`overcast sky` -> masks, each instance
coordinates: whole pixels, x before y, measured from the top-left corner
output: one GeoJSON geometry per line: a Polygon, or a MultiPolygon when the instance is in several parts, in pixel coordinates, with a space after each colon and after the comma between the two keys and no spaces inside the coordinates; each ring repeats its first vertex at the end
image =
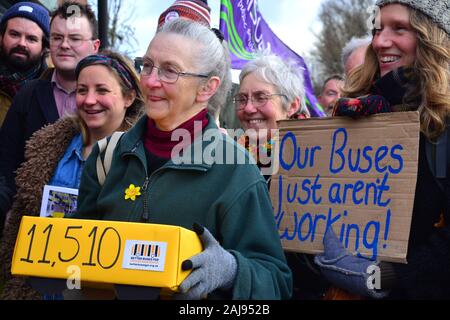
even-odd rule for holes
{"type": "MultiPolygon", "coordinates": [[[[310,52],[312,45],[315,40],[314,33],[320,30],[320,23],[317,22],[318,11],[322,1],[312,0],[259,0],[258,2],[261,13],[268,24],[281,40],[297,53],[303,56],[310,52]]],[[[126,0],[127,10],[133,11],[133,19],[127,22],[135,28],[135,35],[138,43],[135,47],[134,56],[142,56],[145,52],[150,41],[154,35],[159,15],[175,1],[173,0],[136,0],[134,1],[126,0]]],[[[212,26],[218,28],[219,26],[220,0],[208,0],[211,10],[212,26]]]]}

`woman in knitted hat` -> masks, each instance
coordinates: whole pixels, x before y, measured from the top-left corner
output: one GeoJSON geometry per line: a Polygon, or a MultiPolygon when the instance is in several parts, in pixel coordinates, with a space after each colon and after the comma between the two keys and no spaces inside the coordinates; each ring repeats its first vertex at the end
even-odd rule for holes
{"type": "MultiPolygon", "coordinates": [[[[211,18],[210,16],[211,10],[208,4],[207,0],[177,0],[159,16],[157,30],[161,29],[165,23],[178,18],[194,21],[203,25],[211,29],[211,18]]],[[[215,121],[218,126],[220,125],[219,117],[222,109],[225,105],[231,86],[231,74],[226,75],[230,79],[224,79],[223,84],[229,84],[229,88],[227,90],[223,90],[212,97],[208,104],[208,111],[213,116],[215,121]]],[[[219,39],[223,42],[223,36],[218,29],[213,28],[212,30],[216,33],[219,39]]],[[[223,131],[226,132],[226,129],[219,128],[223,131]]]]}
{"type": "Polygon", "coordinates": [[[98,219],[174,225],[195,230],[202,242],[205,250],[182,263],[183,270],[193,270],[181,284],[176,298],[183,299],[220,298],[231,299],[285,299],[290,297],[292,288],[291,274],[285,260],[273,216],[271,202],[265,182],[257,167],[251,163],[248,154],[230,138],[221,133],[206,108],[213,96],[230,87],[225,82],[230,72],[226,48],[210,29],[198,23],[183,19],[177,19],[167,22],[156,34],[150,43],[144,59],[141,82],[146,102],[146,116],[122,136],[112,156],[111,169],[102,187],[97,183],[95,158],[99,152],[98,148],[93,149],[93,156],[87,162],[81,180],[77,218],[98,219]],[[138,197],[127,199],[130,189],[137,190],[138,197]],[[244,160],[238,164],[235,158],[244,160]]]}
{"type": "Polygon", "coordinates": [[[139,85],[139,81],[133,66],[120,54],[108,51],[101,54],[89,56],[80,61],[76,69],[77,87],[76,97],[77,109],[77,115],[62,118],[55,123],[36,132],[27,143],[25,154],[26,159],[17,172],[17,196],[12,208],[4,233],[0,254],[0,263],[3,269],[3,278],[9,280],[6,284],[2,294],[2,299],[24,299],[39,298],[38,294],[28,286],[22,278],[11,278],[10,272],[12,255],[22,216],[26,213],[28,215],[39,216],[44,185],[78,189],[81,174],[86,160],[97,141],[111,135],[116,131],[128,130],[143,113],[143,97],[139,85]]]}
{"type": "Polygon", "coordinates": [[[315,259],[325,277],[337,286],[350,292],[375,298],[450,299],[450,143],[449,127],[450,107],[450,4],[448,0],[377,0],[380,10],[374,26],[372,43],[367,50],[364,65],[357,68],[347,81],[343,96],[353,98],[352,107],[342,98],[335,106],[334,115],[360,116],[382,112],[420,111],[420,137],[418,175],[407,258],[408,264],[398,264],[372,261],[350,255],[342,246],[330,228],[326,233],[324,241],[325,252],[315,259]],[[373,264],[380,266],[381,288],[369,288],[368,281],[373,264]],[[355,97],[360,104],[355,108],[355,97]]]}

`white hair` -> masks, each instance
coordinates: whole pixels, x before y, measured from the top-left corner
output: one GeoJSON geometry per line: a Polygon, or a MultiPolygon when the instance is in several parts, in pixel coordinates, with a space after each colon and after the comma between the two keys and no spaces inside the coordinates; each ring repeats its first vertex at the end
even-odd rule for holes
{"type": "Polygon", "coordinates": [[[342,60],[342,65],[345,66],[350,55],[357,49],[361,47],[366,47],[370,45],[372,40],[372,36],[368,34],[368,36],[360,38],[353,37],[344,47],[342,50],[341,58],[342,60]]]}
{"type": "Polygon", "coordinates": [[[175,19],[165,23],[158,33],[172,33],[180,35],[195,42],[192,46],[197,46],[197,52],[194,58],[195,71],[210,76],[216,76],[221,79],[221,83],[216,92],[210,99],[208,105],[208,110],[216,120],[218,119],[221,108],[225,105],[227,97],[230,92],[232,86],[230,60],[227,47],[225,42],[221,42],[213,31],[200,23],[185,19],[175,19]]]}
{"type": "Polygon", "coordinates": [[[299,111],[309,113],[305,101],[305,92],[303,72],[303,68],[298,65],[292,60],[286,61],[279,57],[273,54],[263,53],[257,53],[255,59],[249,61],[243,68],[239,76],[241,84],[246,76],[252,73],[255,73],[257,77],[266,82],[275,86],[277,90],[287,98],[282,107],[287,111],[289,108],[290,104],[295,98],[299,97],[300,99],[301,106],[299,111]]]}

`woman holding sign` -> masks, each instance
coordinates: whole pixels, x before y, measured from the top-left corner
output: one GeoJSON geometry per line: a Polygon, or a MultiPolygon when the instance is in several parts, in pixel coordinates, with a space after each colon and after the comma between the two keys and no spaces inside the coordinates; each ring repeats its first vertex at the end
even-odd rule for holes
{"type": "MultiPolygon", "coordinates": [[[[16,180],[18,188],[17,195],[4,235],[1,251],[1,262],[7,279],[10,279],[11,260],[21,220],[23,214],[39,216],[44,186],[49,185],[56,187],[78,188],[84,163],[97,141],[110,135],[115,131],[121,131],[128,130],[136,121],[143,112],[143,99],[139,84],[139,80],[133,66],[123,57],[119,54],[111,52],[105,52],[101,54],[89,56],[80,61],[76,70],[77,84],[76,95],[77,111],[76,115],[63,118],[35,133],[28,142],[25,154],[27,158],[18,171],[16,180]]],[[[3,292],[3,298],[10,299],[28,299],[39,296],[25,284],[22,278],[13,278],[6,285],[3,292]]]]}
{"type": "Polygon", "coordinates": [[[284,257],[273,216],[271,203],[265,183],[256,166],[248,163],[236,165],[235,157],[248,160],[248,155],[232,140],[220,132],[211,116],[207,113],[207,107],[213,96],[230,87],[224,80],[230,71],[227,53],[219,38],[208,28],[200,24],[182,19],[176,19],[165,23],[150,43],[144,59],[141,82],[147,104],[146,109],[147,116],[139,120],[135,127],[123,135],[112,155],[111,169],[102,188],[98,181],[95,161],[99,150],[95,147],[92,157],[87,161],[81,181],[79,199],[78,218],[138,222],[181,226],[196,231],[204,245],[204,251],[183,263],[183,270],[193,270],[181,284],[177,298],[184,299],[219,298],[246,299],[284,299],[290,297],[292,288],[291,274],[284,257]],[[231,157],[226,156],[229,151],[234,151],[231,157]],[[135,196],[129,197],[131,190],[135,196]]]}
{"type": "Polygon", "coordinates": [[[309,112],[305,104],[305,93],[301,69],[293,63],[283,61],[280,57],[272,54],[262,54],[256,58],[248,62],[243,68],[240,74],[240,84],[238,92],[234,97],[236,113],[245,132],[238,141],[242,145],[252,154],[267,180],[270,180],[271,152],[273,138],[278,127],[277,121],[293,118],[298,119],[310,117],[309,112]]]}
{"type": "Polygon", "coordinates": [[[383,112],[420,111],[420,140],[418,174],[407,258],[408,264],[379,263],[350,255],[341,245],[333,232],[327,232],[324,241],[325,252],[315,259],[325,277],[333,283],[350,292],[375,298],[397,298],[446,299],[450,298],[450,163],[449,151],[450,81],[450,8],[448,0],[423,1],[413,0],[378,0],[376,4],[380,9],[374,26],[372,44],[366,52],[365,64],[357,68],[349,77],[343,95],[351,98],[339,100],[334,111],[334,115],[360,116],[383,112]],[[381,278],[381,287],[372,286],[370,270],[379,270],[376,275],[381,278]]]}
{"type": "MultiPolygon", "coordinates": [[[[272,54],[262,54],[256,58],[248,62],[243,68],[240,74],[240,87],[234,98],[236,113],[245,132],[238,141],[252,154],[270,186],[270,166],[273,136],[278,127],[277,122],[281,120],[309,118],[309,113],[304,103],[304,95],[303,76],[299,67],[284,61],[279,57],[272,54]]],[[[293,299],[318,299],[322,296],[327,282],[319,276],[313,261],[313,255],[285,252],[287,260],[293,273],[294,289],[293,299]]]]}

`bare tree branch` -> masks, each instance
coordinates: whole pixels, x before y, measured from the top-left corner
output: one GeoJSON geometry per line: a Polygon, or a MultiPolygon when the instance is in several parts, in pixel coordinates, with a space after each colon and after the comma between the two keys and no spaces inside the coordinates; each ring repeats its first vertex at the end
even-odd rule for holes
{"type": "Polygon", "coordinates": [[[312,52],[311,56],[315,57],[316,63],[320,64],[320,71],[313,75],[315,84],[321,84],[324,79],[328,76],[336,73],[343,74],[343,67],[341,63],[341,52],[346,43],[353,37],[362,37],[368,34],[367,21],[370,15],[368,9],[374,4],[374,0],[328,0],[321,4],[319,15],[319,19],[322,23],[322,31],[316,36],[317,41],[314,45],[315,47],[312,52]]]}
{"type": "Polygon", "coordinates": [[[123,4],[123,0],[110,0],[110,9],[109,9],[111,20],[110,18],[109,36],[111,47],[115,50],[120,51],[124,51],[124,45],[127,45],[128,49],[129,50],[125,50],[127,54],[132,54],[135,50],[135,45],[137,44],[137,40],[135,37],[135,30],[133,26],[129,24],[134,18],[134,5],[129,1],[127,1],[127,5],[124,7],[123,4]],[[126,10],[123,9],[127,8],[126,10]]]}
{"type": "MultiPolygon", "coordinates": [[[[136,52],[136,46],[138,42],[135,36],[135,29],[132,24],[135,13],[135,6],[133,1],[117,0],[108,0],[109,24],[108,37],[111,50],[112,49],[131,56],[136,52]]],[[[92,7],[97,7],[97,1],[89,1],[92,7]]]]}

